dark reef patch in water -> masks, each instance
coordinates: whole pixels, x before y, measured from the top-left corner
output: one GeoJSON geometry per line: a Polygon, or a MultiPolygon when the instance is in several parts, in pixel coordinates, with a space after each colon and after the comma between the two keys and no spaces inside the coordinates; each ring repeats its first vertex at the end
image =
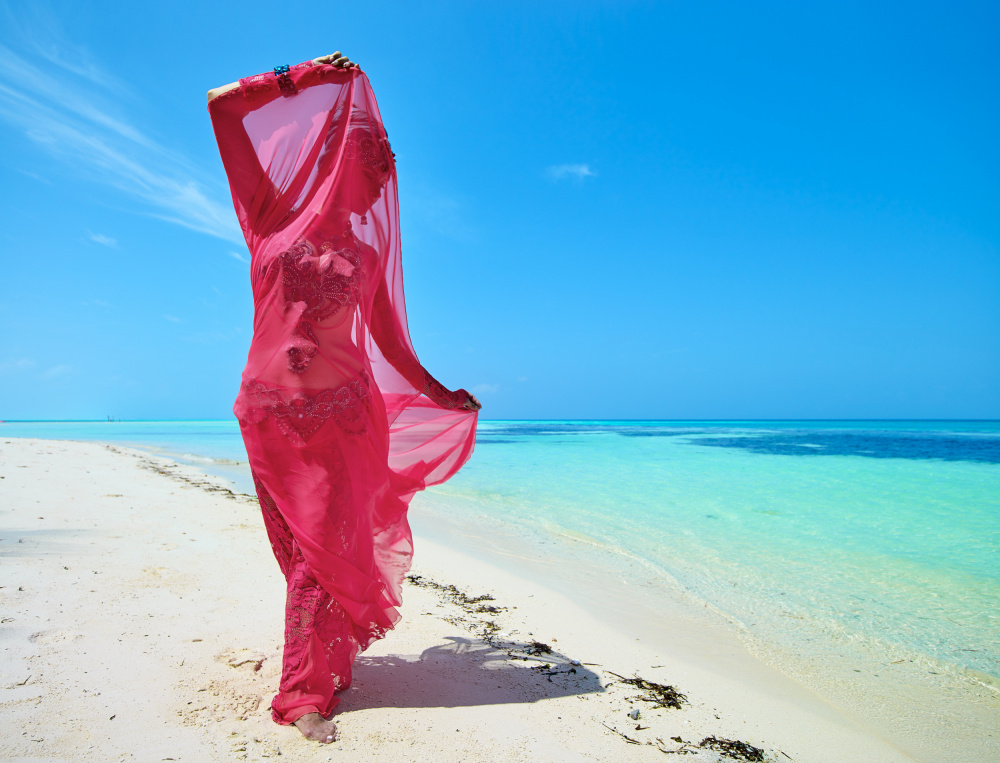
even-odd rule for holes
{"type": "Polygon", "coordinates": [[[480,444],[517,444],[533,437],[562,438],[568,439],[581,435],[603,434],[634,438],[680,437],[689,439],[688,444],[721,448],[732,448],[761,454],[806,456],[851,455],[872,458],[897,458],[988,463],[1000,463],[1000,435],[993,432],[971,432],[888,428],[811,428],[804,422],[802,427],[757,429],[737,425],[691,426],[653,422],[571,422],[533,421],[525,422],[495,423],[476,440],[480,444]]]}
{"type": "Polygon", "coordinates": [[[964,461],[1000,464],[1000,437],[990,435],[911,432],[847,431],[831,431],[802,430],[786,432],[749,433],[738,436],[709,436],[689,440],[691,445],[740,449],[749,452],[776,455],[811,456],[848,455],[876,458],[928,459],[950,461],[964,461]]]}
{"type": "MultiPolygon", "coordinates": [[[[488,437],[545,436],[569,436],[585,434],[615,434],[628,437],[674,437],[705,433],[734,431],[729,429],[660,425],[621,423],[599,423],[519,422],[507,424],[491,423],[488,437]]],[[[490,439],[483,439],[478,442],[490,442],[490,439]]]]}

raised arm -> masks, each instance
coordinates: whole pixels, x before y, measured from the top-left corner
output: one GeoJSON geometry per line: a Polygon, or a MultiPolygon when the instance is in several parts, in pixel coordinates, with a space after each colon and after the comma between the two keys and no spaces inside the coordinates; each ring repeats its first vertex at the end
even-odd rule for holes
{"type": "Polygon", "coordinates": [[[279,197],[287,188],[277,187],[269,168],[261,166],[256,147],[249,135],[246,120],[247,115],[286,94],[284,84],[294,82],[292,89],[307,87],[326,81],[332,75],[335,80],[350,80],[358,66],[337,52],[285,68],[284,75],[277,70],[243,78],[239,81],[208,91],[208,108],[220,153],[232,190],[235,208],[246,236],[252,231],[258,237],[281,222],[282,211],[279,197]]]}
{"type": "MultiPolygon", "coordinates": [[[[328,64],[340,68],[355,68],[359,66],[338,52],[312,59],[312,63],[317,64],[328,64]]],[[[211,89],[207,93],[207,100],[210,102],[215,98],[227,92],[240,87],[239,81],[211,89]]]]}

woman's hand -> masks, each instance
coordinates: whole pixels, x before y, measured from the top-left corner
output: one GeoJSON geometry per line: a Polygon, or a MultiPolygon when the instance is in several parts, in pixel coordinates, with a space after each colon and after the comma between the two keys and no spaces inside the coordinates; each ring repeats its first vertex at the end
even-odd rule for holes
{"type": "Polygon", "coordinates": [[[482,405],[478,399],[471,393],[466,392],[467,398],[466,402],[459,407],[473,411],[477,411],[481,409],[482,405]]]}
{"type": "Polygon", "coordinates": [[[340,68],[358,68],[358,64],[352,62],[338,51],[335,53],[312,59],[312,63],[319,65],[331,65],[340,68]]]}

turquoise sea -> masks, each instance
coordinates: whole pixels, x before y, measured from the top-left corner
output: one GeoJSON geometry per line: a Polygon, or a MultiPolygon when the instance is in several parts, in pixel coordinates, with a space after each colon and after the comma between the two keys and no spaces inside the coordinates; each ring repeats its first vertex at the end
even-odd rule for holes
{"type": "MultiPolygon", "coordinates": [[[[473,459],[451,482],[431,489],[426,500],[440,516],[486,515],[527,535],[574,537],[648,565],[731,618],[761,643],[772,643],[805,659],[855,646],[883,662],[923,660],[934,668],[994,687],[1000,686],[1000,422],[936,421],[483,421],[473,459]]],[[[0,424],[0,436],[110,441],[139,447],[221,468],[246,458],[235,421],[174,421],[166,422],[8,422],[0,424]]],[[[240,487],[251,493],[248,480],[234,476],[240,487]]]]}

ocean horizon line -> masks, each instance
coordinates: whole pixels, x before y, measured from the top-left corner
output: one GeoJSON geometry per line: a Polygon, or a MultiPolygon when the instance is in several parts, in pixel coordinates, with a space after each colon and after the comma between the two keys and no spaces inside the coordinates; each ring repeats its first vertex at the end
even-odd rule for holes
{"type": "MultiPolygon", "coordinates": [[[[481,422],[671,422],[687,423],[762,422],[842,422],[846,423],[867,422],[887,422],[891,423],[910,422],[1000,423],[1000,418],[809,418],[733,418],[613,418],[480,418],[481,422]]],[[[185,422],[236,422],[236,418],[154,418],[98,419],[0,419],[0,424],[11,423],[23,424],[28,423],[154,423],[185,422]]]]}

